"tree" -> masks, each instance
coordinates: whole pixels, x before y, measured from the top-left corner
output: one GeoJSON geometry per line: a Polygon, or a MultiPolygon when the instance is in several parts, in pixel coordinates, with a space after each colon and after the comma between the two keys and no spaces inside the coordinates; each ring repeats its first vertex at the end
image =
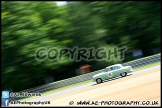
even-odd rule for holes
{"type": "MultiPolygon", "coordinates": [[[[3,2],[2,6],[4,9],[2,12],[2,67],[2,73],[3,77],[2,81],[3,85],[3,89],[8,88],[12,88],[15,90],[21,90],[26,88],[35,86],[37,82],[33,82],[33,80],[45,77],[46,75],[50,75],[49,71],[46,70],[50,69],[56,69],[62,66],[71,62],[67,58],[66,56],[64,60],[58,62],[46,60],[42,61],[38,60],[35,59],[35,53],[38,49],[42,47],[51,48],[55,47],[58,48],[66,47],[67,41],[71,42],[70,41],[65,39],[66,40],[57,41],[57,38],[53,38],[57,36],[59,32],[61,33],[58,35],[64,34],[64,31],[63,33],[58,30],[62,30],[65,26],[67,27],[69,25],[61,25],[60,24],[63,20],[60,19],[55,16],[57,11],[54,11],[58,9],[57,8],[54,3],[47,2],[41,3],[43,2],[3,2]],[[42,8],[46,10],[39,9],[42,10],[38,12],[39,8],[42,8]],[[20,82],[14,79],[22,80],[20,82]],[[52,34],[50,34],[52,30],[53,30],[52,34]],[[19,85],[23,85],[19,87],[18,88],[19,85]]],[[[57,13],[60,14],[62,13],[57,13]]]]}

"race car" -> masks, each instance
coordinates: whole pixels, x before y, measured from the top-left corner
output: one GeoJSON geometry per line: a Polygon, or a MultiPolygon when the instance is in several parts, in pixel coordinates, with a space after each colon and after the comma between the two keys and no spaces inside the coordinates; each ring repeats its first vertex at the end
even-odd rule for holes
{"type": "Polygon", "coordinates": [[[114,64],[116,65],[112,65],[105,68],[101,73],[94,75],[92,80],[94,81],[92,82],[97,82],[98,84],[104,82],[102,81],[106,80],[120,76],[125,77],[127,74],[132,72],[133,71],[131,66],[123,66],[120,64],[114,64]]]}

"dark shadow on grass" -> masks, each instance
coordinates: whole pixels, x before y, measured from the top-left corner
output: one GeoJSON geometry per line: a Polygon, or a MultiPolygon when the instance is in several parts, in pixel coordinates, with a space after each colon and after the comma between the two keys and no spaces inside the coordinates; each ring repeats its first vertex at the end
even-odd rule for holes
{"type": "MultiPolygon", "coordinates": [[[[110,79],[106,80],[101,83],[99,84],[101,84],[112,81],[123,78],[133,75],[134,74],[128,74],[127,76],[123,77],[121,76],[110,79]]],[[[93,84],[90,86],[100,85],[96,83],[94,84],[93,84]]]]}

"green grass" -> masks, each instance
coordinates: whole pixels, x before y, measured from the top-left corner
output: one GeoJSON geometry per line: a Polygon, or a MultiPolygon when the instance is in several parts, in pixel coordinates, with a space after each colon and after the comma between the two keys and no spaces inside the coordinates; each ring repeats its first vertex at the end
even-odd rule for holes
{"type": "MultiPolygon", "coordinates": [[[[92,80],[87,80],[89,81],[86,81],[75,84],[67,86],[53,90],[43,93],[42,92],[42,96],[43,96],[54,93],[69,89],[75,87],[87,84],[92,83],[92,80]]],[[[155,63],[149,64],[144,66],[138,67],[133,69],[133,72],[135,72],[139,70],[154,66],[158,65],[162,62],[157,62],[155,63]]],[[[31,97],[27,98],[21,99],[21,101],[25,101],[36,98],[38,97],[31,97]]]]}
{"type": "Polygon", "coordinates": [[[157,62],[143,66],[139,67],[133,69],[134,72],[139,70],[151,67],[158,65],[160,65],[161,62],[157,62]]]}
{"type": "MultiPolygon", "coordinates": [[[[92,80],[88,80],[86,81],[74,84],[60,88],[46,92],[41,94],[43,96],[57,92],[64,91],[62,90],[67,90],[71,88],[83,85],[87,84],[92,82],[92,80]]],[[[28,97],[30,98],[19,99],[22,101],[25,101],[36,98],[38,97],[28,97]]]]}
{"type": "Polygon", "coordinates": [[[125,63],[131,63],[136,61],[141,60],[148,58],[155,57],[153,56],[161,55],[161,53],[157,54],[146,57],[135,60],[133,60],[125,63]]]}

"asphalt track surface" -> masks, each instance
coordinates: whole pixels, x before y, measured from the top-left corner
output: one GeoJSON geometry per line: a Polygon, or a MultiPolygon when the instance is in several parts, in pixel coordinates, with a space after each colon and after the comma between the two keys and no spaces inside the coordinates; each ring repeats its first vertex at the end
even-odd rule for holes
{"type": "MultiPolygon", "coordinates": [[[[147,93],[152,92],[154,93],[143,95],[145,94],[140,94],[145,96],[144,97],[144,98],[137,98],[140,97],[139,93],[136,98],[132,97],[133,100],[142,100],[140,99],[146,100],[150,100],[150,103],[153,98],[153,100],[159,100],[158,105],[162,105],[161,104],[159,99],[161,98],[160,95],[160,65],[156,66],[145,69],[139,71],[133,72],[129,74],[125,77],[120,77],[114,78],[110,80],[104,81],[104,82],[100,84],[96,84],[96,82],[93,82],[88,84],[82,85],[78,87],[71,88],[63,91],[57,92],[44,96],[39,97],[34,99],[29,100],[28,102],[36,102],[43,101],[41,102],[47,101],[51,101],[51,104],[49,105],[24,105],[27,106],[79,106],[75,103],[81,100],[88,100],[92,101],[93,100],[101,101],[109,99],[114,100],[121,100],[125,99],[126,100],[130,100],[130,98],[126,98],[118,96],[114,97],[114,99],[112,95],[114,90],[111,95],[110,93],[109,95],[111,98],[108,98],[106,95],[107,94],[102,94],[105,92],[104,87],[109,87],[109,88],[105,88],[108,93],[110,88],[110,90],[111,90],[110,86],[114,87],[119,90],[121,88],[122,88],[126,87],[127,83],[125,83],[125,87],[123,82],[123,85],[119,85],[117,86],[118,83],[126,81],[127,82],[129,82],[129,86],[136,87],[140,88],[142,89],[136,90],[138,91],[133,91],[133,88],[131,94],[133,92],[137,93],[135,92],[144,91],[140,93],[147,93]],[[137,82],[141,80],[143,84],[144,85],[138,86],[140,85],[134,85],[137,83],[134,83],[132,79],[134,78],[135,77],[134,81],[136,80],[137,82]],[[71,101],[75,101],[73,105],[69,105],[70,100],[71,101]],[[94,97],[94,96],[98,94],[96,93],[98,93],[102,96],[94,97]],[[151,95],[151,99],[149,98],[145,98],[149,95],[151,95]],[[141,79],[138,79],[142,74],[143,76],[141,79]],[[101,89],[101,91],[99,92],[97,92],[97,89],[101,89]],[[151,86],[152,83],[151,82],[155,82],[156,83],[151,86]],[[156,88],[152,91],[149,91],[150,90],[154,89],[152,88],[156,88]],[[76,98],[80,95],[81,95],[80,98],[76,98]],[[147,87],[147,85],[150,85],[150,87],[147,87]],[[130,83],[132,80],[133,84],[130,83]],[[155,79],[156,80],[152,81],[151,80],[155,79]],[[150,81],[150,82],[144,82],[146,81],[150,81]],[[145,87],[143,89],[141,87],[145,87]],[[86,95],[86,92],[87,93],[89,94],[86,95]],[[150,77],[155,76],[152,78],[150,77]],[[102,87],[103,89],[100,88],[102,87]],[[93,93],[95,94],[90,94],[93,93]],[[89,98],[92,97],[94,98],[89,98]],[[116,83],[116,87],[115,85],[116,83]],[[96,92],[95,90],[96,88],[96,92]],[[146,91],[147,89],[148,91],[146,91]],[[82,94],[83,92],[84,94],[82,94]],[[73,95],[74,93],[74,97],[73,95]],[[77,99],[81,99],[79,100],[77,99]],[[144,76],[145,75],[145,78],[144,76]],[[152,76],[149,76],[150,75],[152,76]],[[145,79],[146,77],[146,80],[145,79]]],[[[25,106],[23,105],[17,104],[13,104],[9,106],[25,106]]],[[[129,91],[129,88],[127,88],[125,92],[129,91]]],[[[117,92],[114,96],[118,94],[117,92]]],[[[127,95],[124,97],[127,97],[128,93],[127,95]]],[[[134,89],[135,90],[137,88],[134,88],[134,89]]],[[[118,93],[120,94],[121,91],[118,93]]],[[[122,93],[121,93],[121,94],[126,95],[122,93]]],[[[130,90],[131,92],[131,87],[130,90]]],[[[81,106],[83,106],[82,104],[81,106]]]]}

